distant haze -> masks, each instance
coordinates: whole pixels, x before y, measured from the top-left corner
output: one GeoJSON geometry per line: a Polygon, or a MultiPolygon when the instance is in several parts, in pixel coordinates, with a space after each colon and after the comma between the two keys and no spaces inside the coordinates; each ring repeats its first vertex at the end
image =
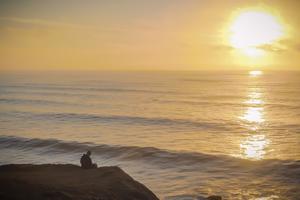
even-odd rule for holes
{"type": "Polygon", "coordinates": [[[84,1],[51,0],[39,1],[30,0],[24,1],[0,1],[0,70],[236,70],[256,68],[274,70],[299,70],[300,42],[299,36],[300,18],[300,1],[291,0],[287,1],[274,0],[270,1],[218,1],[192,0],[186,1],[172,0],[161,0],[148,1],[144,0],[84,1]],[[258,47],[264,51],[264,56],[258,58],[244,57],[238,54],[235,49],[228,44],[228,32],[234,16],[240,9],[262,9],[278,18],[284,29],[284,35],[278,42],[258,47]]]}

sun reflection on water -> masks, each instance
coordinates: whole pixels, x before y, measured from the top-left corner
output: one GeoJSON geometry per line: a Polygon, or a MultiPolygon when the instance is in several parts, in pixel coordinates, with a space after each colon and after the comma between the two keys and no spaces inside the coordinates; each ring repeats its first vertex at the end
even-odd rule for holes
{"type": "Polygon", "coordinates": [[[276,195],[273,195],[266,197],[253,198],[250,200],[273,200],[278,199],[280,198],[276,195]]]}
{"type": "Polygon", "coordinates": [[[263,74],[263,72],[259,70],[253,70],[255,71],[250,71],[249,74],[254,77],[258,76],[263,74]]]}
{"type": "Polygon", "coordinates": [[[255,92],[250,92],[248,96],[250,98],[247,100],[261,100],[262,96],[261,92],[259,92],[253,91],[255,92]]]}
{"type": "Polygon", "coordinates": [[[244,102],[247,104],[254,105],[259,105],[265,103],[260,99],[250,99],[244,102]]]}
{"type": "Polygon", "coordinates": [[[266,152],[265,149],[268,146],[269,142],[265,135],[252,135],[248,137],[240,144],[240,148],[243,150],[244,156],[245,158],[258,160],[263,158],[266,152]]]}
{"type": "MultiPolygon", "coordinates": [[[[249,129],[249,133],[246,138],[242,139],[239,144],[241,152],[241,156],[244,158],[258,160],[263,159],[266,153],[266,148],[270,145],[270,141],[265,134],[260,133],[260,129],[263,124],[265,120],[264,113],[264,109],[263,105],[264,103],[263,99],[263,95],[259,88],[252,88],[248,95],[248,99],[244,102],[247,107],[243,115],[239,117],[246,125],[249,129]]],[[[249,74],[250,78],[259,76],[264,73],[261,71],[250,71],[249,74]]]]}
{"type": "Polygon", "coordinates": [[[262,114],[263,108],[261,107],[257,107],[259,108],[253,107],[249,107],[246,111],[244,115],[240,118],[249,122],[258,123],[264,122],[263,113],[262,114]]]}
{"type": "Polygon", "coordinates": [[[248,94],[249,99],[246,100],[245,103],[248,106],[244,114],[239,118],[247,122],[256,123],[260,123],[264,122],[264,118],[263,113],[264,110],[263,105],[264,101],[260,98],[262,98],[262,96],[261,92],[250,92],[249,96],[248,94]]]}

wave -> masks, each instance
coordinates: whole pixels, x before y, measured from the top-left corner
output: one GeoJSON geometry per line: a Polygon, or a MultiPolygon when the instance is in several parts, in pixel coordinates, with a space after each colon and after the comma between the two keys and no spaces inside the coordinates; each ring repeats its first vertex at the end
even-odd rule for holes
{"type": "Polygon", "coordinates": [[[138,160],[143,159],[150,160],[154,161],[159,159],[166,163],[188,164],[200,162],[207,160],[213,161],[218,159],[218,156],[206,154],[186,152],[187,153],[164,150],[153,147],[124,146],[113,145],[99,144],[89,143],[69,142],[60,140],[52,139],[47,139],[27,138],[11,136],[0,136],[0,148],[10,148],[24,150],[38,150],[39,152],[43,152],[43,148],[48,154],[52,148],[53,152],[69,153],[80,152],[84,152],[88,149],[92,151],[94,155],[106,156],[128,160],[138,160]]]}
{"type": "Polygon", "coordinates": [[[224,123],[204,122],[206,121],[201,122],[193,121],[185,119],[176,119],[164,118],[152,117],[154,118],[148,117],[133,116],[119,115],[99,115],[95,114],[75,113],[43,113],[21,112],[16,112],[10,111],[12,112],[1,112],[2,115],[13,116],[11,117],[22,119],[43,120],[60,121],[65,123],[70,122],[85,123],[83,122],[106,123],[119,123],[127,125],[155,126],[166,126],[170,128],[175,127],[173,128],[187,127],[195,129],[200,129],[202,130],[207,129],[226,130],[230,130],[233,128],[238,128],[234,124],[227,122],[228,123],[222,122],[224,123]]]}
{"type": "Polygon", "coordinates": [[[149,90],[141,89],[120,88],[109,88],[89,87],[80,87],[60,86],[52,86],[44,85],[46,86],[40,85],[1,85],[3,91],[4,88],[11,88],[20,89],[25,90],[23,89],[34,90],[41,90],[64,91],[86,91],[113,92],[126,92],[141,93],[145,93],[164,94],[168,93],[173,94],[177,92],[172,91],[149,90]]]}
{"type": "Polygon", "coordinates": [[[169,103],[177,104],[201,106],[203,105],[214,106],[226,106],[243,107],[247,106],[256,107],[262,107],[260,106],[266,107],[271,109],[280,108],[280,109],[284,108],[294,110],[299,110],[300,106],[299,105],[295,105],[283,103],[270,103],[254,104],[246,103],[246,100],[240,96],[241,97],[235,96],[220,96],[222,95],[218,96],[219,97],[214,96],[202,98],[201,100],[175,100],[155,99],[154,101],[165,104],[171,104],[169,103]],[[224,101],[227,97],[228,101],[224,101]],[[210,101],[210,99],[214,99],[214,101],[210,101]],[[231,100],[236,99],[235,102],[231,100]],[[220,99],[219,101],[215,99],[220,99]],[[217,98],[212,98],[212,97],[216,97],[217,98]],[[230,98],[231,101],[229,101],[230,98]]]}
{"type": "Polygon", "coordinates": [[[252,172],[261,174],[274,172],[272,173],[281,174],[287,177],[295,178],[296,182],[300,180],[300,160],[273,160],[253,161],[222,155],[213,155],[196,152],[183,152],[160,149],[153,147],[123,146],[101,144],[87,143],[70,142],[52,139],[39,139],[35,138],[33,139],[11,136],[0,136],[0,149],[16,149],[24,151],[35,151],[39,154],[49,154],[51,155],[59,153],[68,154],[80,153],[84,152],[88,149],[92,151],[94,156],[100,156],[104,158],[112,158],[118,160],[137,161],[141,161],[154,164],[161,167],[168,167],[172,168],[180,166],[187,166],[191,167],[195,170],[200,167],[209,169],[212,165],[215,171],[218,168],[224,170],[224,169],[237,170],[252,170],[252,172]]]}
{"type": "MultiPolygon", "coordinates": [[[[57,162],[65,162],[65,160],[78,160],[81,154],[88,150],[92,150],[94,160],[99,163],[110,163],[126,165],[137,165],[141,167],[161,169],[176,173],[188,173],[192,176],[197,176],[204,173],[208,175],[217,174],[223,177],[234,177],[238,176],[257,177],[267,177],[277,183],[281,182],[285,184],[287,183],[296,185],[300,184],[300,160],[270,160],[254,161],[222,155],[213,155],[196,152],[189,152],[175,151],[150,147],[126,146],[88,143],[70,142],[60,140],[48,139],[33,139],[10,136],[0,136],[0,150],[16,150],[21,153],[22,157],[30,154],[29,158],[30,162],[35,162],[35,155],[37,155],[37,163],[41,157],[58,158],[57,162]]],[[[1,160],[1,164],[7,164],[5,160],[1,160]]],[[[22,158],[23,162],[27,159],[22,158]]]]}
{"type": "Polygon", "coordinates": [[[32,104],[37,105],[35,104],[48,105],[56,105],[54,106],[61,105],[79,105],[79,104],[64,102],[66,101],[57,101],[41,99],[30,99],[12,98],[0,98],[0,103],[13,104],[32,104]]]}
{"type": "Polygon", "coordinates": [[[83,94],[84,96],[84,98],[89,97],[98,97],[99,95],[100,94],[83,93],[79,93],[75,91],[75,92],[60,91],[56,91],[34,90],[15,90],[17,91],[11,90],[4,90],[6,91],[1,91],[1,93],[3,96],[6,95],[16,95],[14,94],[21,95],[28,95],[45,96],[57,96],[62,97],[60,96],[67,97],[82,97],[83,94]]]}
{"type": "MultiPolygon", "coordinates": [[[[255,107],[259,107],[263,106],[270,109],[284,109],[282,108],[293,110],[299,110],[300,106],[294,103],[295,104],[279,103],[274,103],[252,104],[248,104],[243,101],[238,102],[238,101],[233,102],[231,101],[224,101],[225,96],[223,97],[221,101],[210,101],[209,102],[210,98],[206,98],[201,100],[174,100],[158,99],[154,99],[151,101],[156,102],[157,102],[161,104],[181,104],[185,105],[204,106],[202,105],[209,106],[224,106],[243,107],[248,106],[255,107]]],[[[37,105],[35,104],[44,105],[54,105],[52,106],[64,105],[79,106],[83,104],[65,102],[67,101],[61,101],[41,99],[34,99],[12,98],[0,98],[0,103],[7,104],[32,104],[37,105]]],[[[40,93],[40,95],[53,95],[58,96],[56,95],[69,96],[82,96],[82,94],[62,93],[58,93],[46,92],[44,93],[40,93]]],[[[84,98],[88,97],[92,97],[96,98],[96,95],[84,95],[84,98]]],[[[233,99],[234,97],[235,96],[230,97],[233,99]]],[[[20,93],[17,94],[22,94],[22,92],[20,93]]],[[[34,93],[29,93],[32,94],[36,94],[34,93]]],[[[24,94],[28,94],[27,92],[24,94]]],[[[86,105],[84,106],[88,106],[90,105],[86,105]]]]}

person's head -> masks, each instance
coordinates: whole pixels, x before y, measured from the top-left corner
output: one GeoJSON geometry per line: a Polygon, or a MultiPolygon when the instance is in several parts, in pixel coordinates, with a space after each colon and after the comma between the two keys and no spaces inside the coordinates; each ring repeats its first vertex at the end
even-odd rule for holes
{"type": "Polygon", "coordinates": [[[87,155],[90,156],[91,155],[91,151],[87,151],[87,155]]]}

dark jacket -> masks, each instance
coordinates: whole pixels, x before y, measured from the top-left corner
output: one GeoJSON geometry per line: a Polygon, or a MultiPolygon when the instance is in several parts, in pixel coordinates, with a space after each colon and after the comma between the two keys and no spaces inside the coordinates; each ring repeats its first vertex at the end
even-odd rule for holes
{"type": "Polygon", "coordinates": [[[83,168],[87,169],[92,168],[92,161],[90,157],[91,156],[86,155],[88,154],[83,154],[83,155],[80,160],[81,166],[83,168]]]}

